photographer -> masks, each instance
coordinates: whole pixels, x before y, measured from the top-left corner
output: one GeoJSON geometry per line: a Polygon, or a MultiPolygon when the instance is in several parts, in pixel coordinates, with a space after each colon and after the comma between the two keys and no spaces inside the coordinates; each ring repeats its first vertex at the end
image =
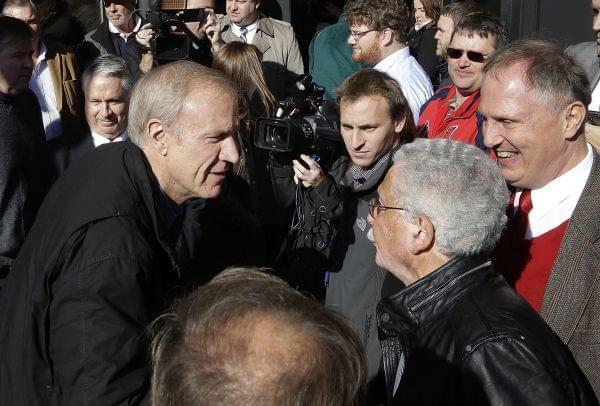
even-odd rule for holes
{"type": "MultiPolygon", "coordinates": [[[[288,178],[283,177],[285,168],[277,167],[273,174],[276,189],[285,195],[292,180],[299,185],[301,200],[297,202],[304,214],[303,226],[289,236],[287,243],[288,250],[286,275],[292,278],[291,282],[303,290],[307,290],[311,269],[328,270],[330,275],[326,295],[327,306],[341,312],[352,320],[364,342],[370,379],[377,374],[381,356],[378,342],[375,318],[375,308],[380,298],[384,272],[374,262],[375,250],[367,235],[370,227],[367,222],[369,202],[391,164],[391,154],[403,143],[412,141],[416,132],[410,108],[397,82],[385,73],[370,69],[366,69],[353,74],[338,89],[337,98],[340,108],[340,123],[341,133],[349,158],[345,156],[336,160],[327,173],[310,157],[301,154],[302,163],[295,159],[292,166],[287,168],[288,178]],[[326,262],[320,262],[314,256],[318,251],[326,262]],[[313,262],[305,255],[313,252],[313,262]]],[[[319,278],[323,281],[326,276],[321,274],[319,278]]]]}
{"type": "MultiPolygon", "coordinates": [[[[181,58],[199,63],[206,66],[210,66],[212,62],[212,56],[225,44],[220,35],[220,26],[214,10],[215,6],[215,0],[188,0],[185,11],[179,12],[173,20],[177,24],[168,28],[174,36],[185,34],[189,39],[187,57],[181,58]],[[192,17],[190,13],[185,12],[193,10],[198,13],[192,17]]],[[[156,54],[156,39],[160,32],[158,25],[163,25],[162,21],[158,20],[153,23],[148,23],[141,27],[136,35],[136,39],[142,51],[140,67],[141,71],[146,73],[157,63],[162,63],[160,56],[156,54]]]]}

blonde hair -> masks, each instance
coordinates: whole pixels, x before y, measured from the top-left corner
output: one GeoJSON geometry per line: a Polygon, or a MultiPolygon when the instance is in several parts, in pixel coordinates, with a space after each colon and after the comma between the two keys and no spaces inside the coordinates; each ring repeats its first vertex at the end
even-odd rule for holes
{"type": "Polygon", "coordinates": [[[233,81],[236,85],[245,105],[243,111],[248,111],[251,98],[250,89],[254,87],[262,103],[265,115],[269,116],[275,103],[275,98],[269,90],[266,84],[262,67],[262,55],[259,49],[255,45],[239,42],[232,42],[223,46],[215,56],[212,63],[212,68],[221,71],[233,81]]]}

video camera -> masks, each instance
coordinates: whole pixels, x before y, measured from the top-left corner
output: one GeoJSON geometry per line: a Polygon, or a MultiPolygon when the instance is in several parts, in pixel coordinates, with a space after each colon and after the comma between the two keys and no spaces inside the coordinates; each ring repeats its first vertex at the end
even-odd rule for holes
{"type": "Polygon", "coordinates": [[[205,23],[208,16],[208,10],[204,8],[187,9],[187,0],[149,0],[148,5],[149,10],[146,13],[146,19],[150,23],[157,33],[151,45],[158,60],[167,61],[180,60],[187,59],[189,55],[190,44],[192,40],[192,35],[184,24],[187,22],[197,22],[201,24],[205,23]],[[174,31],[172,27],[177,27],[174,31]]]}
{"type": "Polygon", "coordinates": [[[338,113],[334,103],[323,103],[323,96],[325,89],[315,84],[310,75],[301,75],[295,85],[301,97],[295,98],[288,98],[282,101],[278,101],[275,118],[260,117],[256,119],[256,127],[254,137],[254,143],[259,148],[275,152],[288,157],[293,156],[287,160],[295,159],[300,154],[309,155],[324,168],[328,168],[339,154],[339,150],[343,145],[338,126],[338,113]]]}

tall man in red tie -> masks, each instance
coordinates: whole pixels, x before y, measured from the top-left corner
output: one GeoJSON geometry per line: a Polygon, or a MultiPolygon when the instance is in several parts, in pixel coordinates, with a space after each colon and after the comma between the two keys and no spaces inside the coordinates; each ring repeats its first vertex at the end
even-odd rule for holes
{"type": "Polygon", "coordinates": [[[585,142],[584,131],[586,110],[591,98],[588,81],[582,68],[556,46],[543,41],[525,40],[512,43],[496,52],[485,65],[479,110],[483,117],[484,144],[492,150],[506,180],[514,189],[509,215],[513,216],[495,252],[494,265],[527,301],[531,304],[569,347],[596,392],[600,396],[600,214],[600,161],[592,147],[585,142]]]}

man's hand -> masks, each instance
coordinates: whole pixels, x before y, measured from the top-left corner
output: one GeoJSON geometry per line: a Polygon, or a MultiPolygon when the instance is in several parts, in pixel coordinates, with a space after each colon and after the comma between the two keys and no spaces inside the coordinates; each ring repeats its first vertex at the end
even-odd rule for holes
{"type": "Polygon", "coordinates": [[[205,34],[211,43],[212,49],[214,53],[218,52],[225,43],[221,37],[221,30],[220,23],[213,9],[208,9],[208,13],[207,20],[202,29],[204,30],[205,34]]]}
{"type": "Polygon", "coordinates": [[[139,44],[144,47],[150,47],[150,44],[153,38],[155,37],[156,33],[152,28],[152,24],[148,23],[144,24],[136,34],[135,38],[138,43],[139,44]]]}
{"type": "Polygon", "coordinates": [[[309,156],[301,154],[300,157],[306,164],[308,168],[304,166],[297,160],[293,160],[294,181],[297,185],[300,181],[304,187],[315,187],[321,184],[324,179],[325,179],[325,175],[321,167],[312,159],[309,156]]]}

